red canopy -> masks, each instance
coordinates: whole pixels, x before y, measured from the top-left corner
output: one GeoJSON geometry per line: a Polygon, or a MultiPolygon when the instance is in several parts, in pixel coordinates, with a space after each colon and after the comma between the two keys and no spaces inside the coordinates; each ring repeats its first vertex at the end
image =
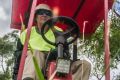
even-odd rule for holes
{"type": "MultiPolygon", "coordinates": [[[[73,18],[79,25],[80,29],[80,33],[82,33],[83,26],[83,22],[85,21],[89,21],[88,22],[85,27],[86,27],[85,29],[85,33],[86,35],[94,33],[96,29],[102,20],[103,20],[104,16],[104,0],[38,0],[38,3],[37,4],[41,3],[45,3],[47,4],[53,9],[54,13],[56,13],[58,12],[59,17],[60,16],[67,16],[73,18]]],[[[31,8],[31,4],[32,0],[11,0],[13,1],[12,4],[12,11],[11,24],[11,28],[21,29],[21,26],[20,15],[22,15],[24,21],[26,24],[27,18],[28,20],[27,16],[29,16],[30,8],[31,8]]],[[[112,6],[113,0],[109,0],[109,10],[112,6]]]]}

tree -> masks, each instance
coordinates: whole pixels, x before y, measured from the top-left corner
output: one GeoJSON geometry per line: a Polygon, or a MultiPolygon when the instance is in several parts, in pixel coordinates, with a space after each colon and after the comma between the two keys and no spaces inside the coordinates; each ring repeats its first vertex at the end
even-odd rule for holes
{"type": "MultiPolygon", "coordinates": [[[[78,48],[79,52],[80,51],[79,53],[83,53],[88,56],[91,61],[92,62],[93,62],[94,67],[92,73],[91,77],[92,76],[94,76],[99,80],[101,80],[103,77],[105,72],[104,65],[104,26],[103,22],[102,22],[94,34],[89,38],[85,39],[84,43],[81,44],[78,48]]],[[[120,18],[119,18],[113,14],[111,17],[111,22],[112,20],[111,24],[110,33],[110,50],[111,54],[110,55],[111,59],[110,68],[113,69],[118,67],[116,67],[117,65],[120,61],[120,40],[119,42],[120,38],[120,18]]],[[[80,42],[82,42],[81,39],[80,42]]]]}
{"type": "Polygon", "coordinates": [[[14,31],[12,32],[7,34],[2,37],[0,37],[0,61],[1,65],[0,66],[2,69],[0,72],[0,80],[9,80],[10,79],[12,75],[10,74],[12,74],[13,66],[14,56],[13,55],[16,48],[16,41],[18,40],[16,40],[18,37],[17,32],[18,34],[18,31],[14,31]]]}

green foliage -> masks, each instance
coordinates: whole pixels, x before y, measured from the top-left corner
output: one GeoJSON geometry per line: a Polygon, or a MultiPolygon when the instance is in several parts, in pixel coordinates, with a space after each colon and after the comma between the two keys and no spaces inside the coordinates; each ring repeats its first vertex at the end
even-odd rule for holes
{"type": "Polygon", "coordinates": [[[110,41],[110,50],[112,59],[116,54],[118,55],[114,58],[118,61],[120,61],[120,49],[119,51],[120,47],[120,40],[119,42],[120,38],[120,18],[119,18],[115,16],[113,16],[112,20],[111,29],[110,34],[111,32],[110,41]]]}
{"type": "MultiPolygon", "coordinates": [[[[102,22],[96,31],[90,38],[86,39],[85,40],[83,45],[82,43],[82,47],[86,48],[85,49],[84,52],[81,52],[83,53],[87,54],[90,59],[93,63],[94,67],[93,70],[92,75],[97,76],[95,77],[99,80],[101,80],[104,75],[104,74],[106,70],[104,68],[104,53],[105,55],[104,48],[104,23],[102,22]]],[[[120,61],[120,18],[117,17],[113,14],[111,18],[110,34],[109,42],[110,48],[110,59],[111,57],[110,68],[112,69],[117,68],[117,65],[120,61]]],[[[84,48],[78,47],[81,49],[83,49],[84,48]]],[[[80,52],[83,51],[81,50],[80,50],[80,52]]]]}
{"type": "Polygon", "coordinates": [[[12,75],[13,66],[14,56],[13,55],[16,48],[16,42],[18,37],[17,32],[18,34],[18,31],[14,31],[12,32],[7,34],[2,37],[0,37],[0,59],[1,63],[0,61],[1,65],[0,67],[2,68],[2,71],[0,71],[0,80],[10,80],[12,75]]]}

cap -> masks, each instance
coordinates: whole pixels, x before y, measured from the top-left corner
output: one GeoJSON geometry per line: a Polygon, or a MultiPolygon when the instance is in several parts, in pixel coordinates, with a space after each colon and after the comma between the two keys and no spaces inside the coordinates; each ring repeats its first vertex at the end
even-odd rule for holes
{"type": "Polygon", "coordinates": [[[44,9],[52,11],[50,7],[46,4],[41,4],[37,5],[37,7],[35,9],[35,11],[39,9],[44,9]]]}

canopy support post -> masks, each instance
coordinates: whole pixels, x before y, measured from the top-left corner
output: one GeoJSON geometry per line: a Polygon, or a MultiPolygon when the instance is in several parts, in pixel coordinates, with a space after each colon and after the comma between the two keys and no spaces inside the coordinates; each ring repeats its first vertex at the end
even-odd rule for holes
{"type": "Polygon", "coordinates": [[[28,24],[26,37],[25,42],[22,53],[20,64],[18,74],[17,80],[22,80],[22,76],[25,62],[27,52],[28,44],[30,36],[32,26],[33,22],[34,15],[35,11],[36,3],[37,5],[37,0],[33,0],[31,11],[29,20],[28,24]]]}
{"type": "Polygon", "coordinates": [[[105,63],[105,80],[110,80],[110,57],[109,44],[109,27],[111,26],[108,26],[108,0],[104,0],[104,49],[105,53],[104,57],[105,63]]]}

